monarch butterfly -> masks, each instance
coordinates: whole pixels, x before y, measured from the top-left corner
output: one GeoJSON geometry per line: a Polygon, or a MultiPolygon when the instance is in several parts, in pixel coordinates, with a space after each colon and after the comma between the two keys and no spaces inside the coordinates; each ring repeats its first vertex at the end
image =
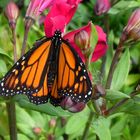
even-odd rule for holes
{"type": "Polygon", "coordinates": [[[71,97],[72,100],[76,102],[86,102],[90,99],[91,95],[92,88],[90,80],[84,64],[81,59],[75,51],[68,41],[64,40],[61,36],[61,31],[57,30],[52,38],[46,38],[42,39],[36,43],[32,49],[30,50],[18,60],[10,70],[0,82],[0,95],[5,96],[12,96],[18,94],[26,94],[31,102],[37,104],[42,104],[48,102],[48,98],[54,106],[58,106],[62,100],[67,96],[71,97]]]}

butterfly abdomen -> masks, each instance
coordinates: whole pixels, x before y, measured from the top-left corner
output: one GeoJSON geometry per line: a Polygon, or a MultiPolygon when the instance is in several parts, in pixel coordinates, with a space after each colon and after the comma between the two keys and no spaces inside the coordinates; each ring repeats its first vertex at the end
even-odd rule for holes
{"type": "Polygon", "coordinates": [[[54,64],[50,64],[49,68],[48,77],[47,76],[48,80],[47,78],[48,86],[49,87],[51,88],[54,82],[55,76],[57,72],[57,70],[55,64],[54,62],[54,64]]]}
{"type": "Polygon", "coordinates": [[[58,68],[57,64],[59,51],[61,43],[61,33],[60,31],[56,31],[54,37],[53,35],[52,41],[50,55],[48,62],[49,66],[48,77],[47,76],[48,80],[47,83],[48,81],[48,87],[49,87],[51,88],[54,82],[55,77],[57,74],[57,68],[58,68]]]}

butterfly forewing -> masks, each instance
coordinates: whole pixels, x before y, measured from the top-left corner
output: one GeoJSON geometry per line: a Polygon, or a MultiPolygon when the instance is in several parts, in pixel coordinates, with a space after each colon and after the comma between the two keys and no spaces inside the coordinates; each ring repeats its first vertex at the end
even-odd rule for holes
{"type": "Polygon", "coordinates": [[[34,47],[17,61],[15,64],[2,80],[1,79],[0,86],[0,91],[1,95],[10,96],[8,95],[23,94],[32,94],[39,91],[43,84],[47,69],[48,66],[47,63],[49,56],[51,41],[52,40],[45,40],[47,39],[43,40],[41,44],[39,44],[34,47]]]}

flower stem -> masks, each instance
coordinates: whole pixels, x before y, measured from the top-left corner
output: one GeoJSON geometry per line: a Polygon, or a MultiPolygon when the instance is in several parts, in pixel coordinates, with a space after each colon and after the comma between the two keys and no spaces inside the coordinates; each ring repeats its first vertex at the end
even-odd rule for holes
{"type": "Polygon", "coordinates": [[[13,39],[13,43],[14,55],[14,64],[17,60],[17,56],[16,43],[16,38],[15,27],[12,31],[13,39]]]}
{"type": "Polygon", "coordinates": [[[90,112],[87,123],[86,122],[86,126],[84,130],[83,135],[81,140],[87,140],[88,133],[89,131],[90,125],[93,119],[94,114],[91,110],[90,112]]]}
{"type": "MultiPolygon", "coordinates": [[[[16,103],[12,102],[11,98],[12,100],[12,97],[9,97],[9,102],[6,103],[7,110],[9,123],[10,136],[10,140],[17,140],[17,134],[16,119],[16,113],[15,104],[16,103]]],[[[17,60],[17,56],[16,45],[16,37],[15,28],[12,28],[13,43],[14,55],[14,64],[17,60]]]]}
{"type": "Polygon", "coordinates": [[[17,135],[16,120],[16,116],[15,103],[11,101],[11,97],[8,98],[10,99],[8,103],[6,103],[7,110],[8,114],[9,123],[10,135],[10,140],[17,140],[17,135]]]}
{"type": "Polygon", "coordinates": [[[25,29],[23,43],[22,45],[21,56],[23,56],[25,52],[26,46],[28,35],[28,33],[31,27],[35,21],[31,18],[30,17],[26,17],[25,20],[25,29]]]}
{"type": "Polygon", "coordinates": [[[27,27],[25,30],[23,42],[22,46],[21,55],[22,57],[25,52],[27,40],[29,29],[27,27]]]}
{"type": "Polygon", "coordinates": [[[122,44],[123,46],[123,42],[121,39],[114,55],[110,68],[109,73],[107,78],[106,87],[108,90],[111,86],[111,84],[114,72],[116,67],[118,63],[118,60],[123,49],[122,44]]]}

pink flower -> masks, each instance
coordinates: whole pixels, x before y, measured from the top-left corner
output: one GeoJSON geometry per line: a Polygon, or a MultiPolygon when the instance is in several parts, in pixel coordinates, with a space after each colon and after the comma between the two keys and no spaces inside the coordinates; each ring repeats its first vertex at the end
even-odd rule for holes
{"type": "Polygon", "coordinates": [[[42,13],[45,9],[49,7],[53,4],[55,0],[32,0],[30,1],[26,14],[25,18],[26,17],[30,17],[34,19],[42,13]]]}
{"type": "Polygon", "coordinates": [[[123,31],[122,38],[123,41],[126,41],[128,39],[135,41],[140,40],[140,9],[139,8],[134,11],[129,19],[129,20],[123,31]]]}
{"type": "Polygon", "coordinates": [[[53,5],[51,9],[46,17],[44,24],[45,28],[45,33],[47,37],[51,37],[54,33],[56,29],[60,29],[62,33],[63,31],[64,33],[64,30],[65,26],[69,23],[75,12],[77,8],[79,3],[82,0],[58,0],[60,1],[56,1],[53,5]]]}
{"type": "MultiPolygon", "coordinates": [[[[101,27],[97,26],[96,25],[96,29],[98,33],[98,41],[93,53],[92,57],[92,61],[95,61],[101,57],[106,53],[108,47],[106,39],[106,35],[103,31],[101,27]]],[[[85,60],[85,58],[83,54],[82,53],[81,48],[80,50],[79,46],[77,46],[74,40],[74,37],[77,32],[78,34],[78,32],[83,30],[87,32],[90,37],[91,31],[91,23],[89,23],[89,24],[83,27],[68,33],[64,36],[64,39],[68,39],[70,43],[75,49],[80,56],[83,60],[84,62],[85,60]]]]}
{"type": "Polygon", "coordinates": [[[96,14],[96,15],[100,15],[108,12],[110,8],[110,1],[108,0],[97,0],[95,6],[94,5],[94,10],[96,14]]]}

